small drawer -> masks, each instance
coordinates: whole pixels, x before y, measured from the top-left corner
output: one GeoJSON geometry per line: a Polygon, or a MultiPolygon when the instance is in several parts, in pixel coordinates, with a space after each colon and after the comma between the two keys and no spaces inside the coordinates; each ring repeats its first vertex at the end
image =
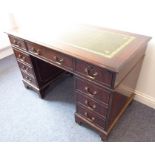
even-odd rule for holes
{"type": "Polygon", "coordinates": [[[28,64],[31,65],[31,61],[30,56],[26,54],[14,49],[15,57],[16,55],[17,60],[28,64]]]}
{"type": "Polygon", "coordinates": [[[36,55],[41,58],[44,58],[48,60],[53,63],[54,63],[59,66],[61,66],[65,68],[67,68],[71,70],[73,70],[73,59],[71,57],[64,54],[58,52],[54,50],[44,47],[40,45],[28,42],[27,44],[28,50],[31,53],[36,55]]]}
{"type": "Polygon", "coordinates": [[[18,61],[18,64],[21,71],[27,74],[29,74],[34,75],[33,68],[22,63],[18,61]]]}
{"type": "Polygon", "coordinates": [[[92,84],[92,83],[85,80],[76,78],[75,80],[77,81],[75,81],[76,85],[76,90],[78,90],[86,95],[87,95],[92,98],[94,99],[101,100],[99,101],[106,103],[104,104],[108,104],[110,99],[110,96],[111,92],[105,89],[95,85],[96,84],[92,84]]]}
{"type": "Polygon", "coordinates": [[[99,126],[103,128],[105,128],[105,119],[101,117],[100,117],[87,109],[86,109],[83,107],[79,105],[78,104],[76,108],[78,109],[76,109],[77,113],[84,117],[86,119],[90,122],[99,126]]]}
{"type": "Polygon", "coordinates": [[[28,50],[28,52],[29,52],[35,55],[39,56],[43,56],[43,54],[45,51],[45,47],[42,46],[34,43],[26,42],[28,50]]]}
{"type": "Polygon", "coordinates": [[[13,47],[18,48],[24,50],[26,50],[26,48],[25,44],[23,40],[13,36],[9,36],[10,41],[13,47]]]}
{"type": "Polygon", "coordinates": [[[68,70],[73,70],[73,59],[71,57],[60,53],[54,52],[52,50],[48,52],[52,52],[50,54],[50,60],[56,64],[65,68],[70,69],[68,70]]]}
{"type": "Polygon", "coordinates": [[[23,72],[21,72],[24,80],[31,84],[36,85],[37,87],[37,83],[34,77],[33,78],[31,74],[31,76],[23,72]]]}
{"type": "Polygon", "coordinates": [[[106,106],[101,105],[101,103],[96,102],[93,100],[79,93],[76,93],[76,101],[77,103],[82,105],[85,106],[85,107],[93,112],[95,112],[105,117],[106,117],[107,113],[107,109],[108,110],[106,106]]]}
{"type": "Polygon", "coordinates": [[[113,73],[107,70],[93,65],[79,60],[76,60],[75,68],[75,72],[79,73],[77,74],[81,74],[81,75],[86,77],[91,80],[104,84],[106,86],[111,87],[112,85],[112,79],[113,73]]]}

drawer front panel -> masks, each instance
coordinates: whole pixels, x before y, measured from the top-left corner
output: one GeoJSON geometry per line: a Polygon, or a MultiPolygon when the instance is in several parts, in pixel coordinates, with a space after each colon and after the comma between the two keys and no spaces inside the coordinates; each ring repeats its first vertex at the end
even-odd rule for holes
{"type": "Polygon", "coordinates": [[[24,50],[26,50],[26,48],[25,44],[23,40],[13,36],[9,36],[10,41],[13,47],[18,48],[24,50]]]}
{"type": "Polygon", "coordinates": [[[69,56],[65,55],[51,49],[35,44],[31,43],[27,43],[28,50],[29,52],[34,54],[40,57],[47,59],[53,63],[55,63],[57,65],[67,68],[71,70],[73,70],[73,59],[69,56]]]}
{"type": "Polygon", "coordinates": [[[33,68],[22,63],[18,61],[19,69],[20,67],[21,71],[27,74],[29,74],[34,75],[33,68]]]}
{"type": "Polygon", "coordinates": [[[107,111],[108,109],[99,103],[96,102],[85,96],[80,94],[81,93],[76,93],[76,101],[77,103],[82,105],[86,107],[88,109],[92,111],[96,112],[101,115],[105,117],[106,117],[107,111]]]}
{"type": "Polygon", "coordinates": [[[17,60],[23,62],[23,63],[27,63],[27,64],[31,65],[31,61],[30,56],[19,51],[14,49],[15,57],[16,55],[17,60]]]}
{"type": "Polygon", "coordinates": [[[101,68],[85,62],[78,60],[76,60],[75,68],[75,72],[76,72],[80,74],[81,74],[91,80],[104,84],[106,86],[111,87],[112,81],[112,72],[108,71],[109,70],[103,69],[101,68]]]}
{"type": "Polygon", "coordinates": [[[90,122],[95,124],[103,128],[105,128],[105,122],[104,118],[101,118],[92,112],[86,109],[79,105],[77,105],[77,109],[76,109],[78,114],[79,114],[89,121],[90,122]]]}
{"type": "Polygon", "coordinates": [[[36,82],[35,78],[23,72],[21,72],[24,80],[30,83],[31,84],[35,85],[36,86],[37,86],[37,82],[36,82]]]}
{"type": "Polygon", "coordinates": [[[89,96],[92,98],[100,100],[100,101],[106,103],[104,104],[108,104],[109,103],[110,95],[110,91],[108,91],[93,84],[85,80],[77,79],[76,77],[76,89],[89,96]]]}

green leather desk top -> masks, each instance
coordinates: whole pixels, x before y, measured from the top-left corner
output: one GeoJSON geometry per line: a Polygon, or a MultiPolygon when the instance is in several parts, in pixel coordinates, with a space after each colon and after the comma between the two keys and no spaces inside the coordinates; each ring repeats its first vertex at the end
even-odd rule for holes
{"type": "Polygon", "coordinates": [[[71,31],[65,35],[61,38],[61,41],[65,42],[65,43],[75,47],[81,49],[109,58],[113,57],[116,54],[123,48],[126,46],[136,38],[133,36],[128,35],[119,33],[117,32],[112,32],[107,30],[95,29],[92,27],[82,27],[82,28],[75,31],[71,31]]]}

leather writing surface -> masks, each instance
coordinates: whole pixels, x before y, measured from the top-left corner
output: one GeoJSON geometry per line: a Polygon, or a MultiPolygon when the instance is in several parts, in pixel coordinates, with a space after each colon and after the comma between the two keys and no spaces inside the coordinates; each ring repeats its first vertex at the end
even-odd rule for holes
{"type": "Polygon", "coordinates": [[[67,44],[69,44],[80,49],[83,49],[89,52],[91,52],[110,58],[114,56],[116,54],[123,48],[126,46],[136,38],[133,36],[111,31],[98,29],[94,29],[93,27],[87,27],[81,26],[80,28],[71,30],[62,36],[60,39],[67,44]]]}

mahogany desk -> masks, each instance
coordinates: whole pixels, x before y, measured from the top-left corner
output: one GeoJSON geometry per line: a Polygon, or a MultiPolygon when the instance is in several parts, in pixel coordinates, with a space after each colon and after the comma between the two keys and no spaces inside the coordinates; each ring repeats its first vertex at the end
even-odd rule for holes
{"type": "Polygon", "coordinates": [[[116,123],[127,107],[133,99],[134,95],[134,91],[143,60],[148,41],[152,38],[146,36],[113,30],[90,26],[75,26],[73,27],[65,27],[54,29],[52,28],[46,32],[26,29],[15,29],[7,33],[13,48],[23,78],[23,82],[26,88],[30,88],[38,93],[43,98],[46,87],[54,82],[58,76],[65,71],[73,74],[75,81],[75,94],[76,104],[75,121],[80,124],[86,124],[96,130],[100,135],[103,141],[105,140],[116,123]]]}

